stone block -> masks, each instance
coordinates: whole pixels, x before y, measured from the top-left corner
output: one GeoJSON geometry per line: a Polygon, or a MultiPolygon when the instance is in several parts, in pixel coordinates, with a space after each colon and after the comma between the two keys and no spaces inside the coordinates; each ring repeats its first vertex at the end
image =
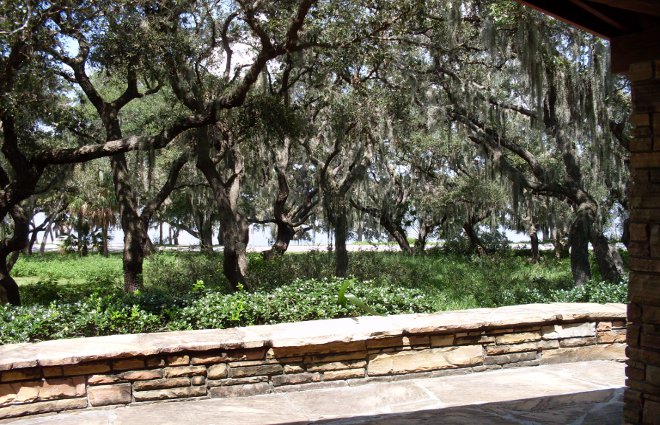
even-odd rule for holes
{"type": "Polygon", "coordinates": [[[660,402],[652,401],[647,399],[644,404],[642,415],[643,417],[643,423],[656,424],[660,423],[660,402]]]}
{"type": "Polygon", "coordinates": [[[626,331],[620,331],[614,330],[616,331],[603,332],[599,332],[597,336],[597,341],[599,344],[620,343],[624,343],[626,340],[626,331]]]}
{"type": "Polygon", "coordinates": [[[597,340],[596,337],[579,337],[577,338],[568,338],[560,340],[560,347],[578,347],[582,346],[595,345],[597,340]]]}
{"type": "Polygon", "coordinates": [[[43,377],[45,378],[49,378],[62,377],[63,372],[62,371],[62,367],[60,366],[53,366],[51,367],[46,367],[42,368],[43,377]]]}
{"type": "Polygon", "coordinates": [[[257,348],[255,349],[245,350],[241,350],[229,351],[227,354],[227,361],[252,360],[262,360],[266,359],[267,348],[257,348]]]}
{"type": "Polygon", "coordinates": [[[190,357],[187,355],[177,355],[173,356],[168,356],[167,359],[167,364],[170,366],[179,366],[188,365],[190,362],[190,357]]]}
{"type": "Polygon", "coordinates": [[[629,68],[629,74],[630,80],[634,82],[652,79],[654,75],[652,62],[642,62],[631,64],[629,68]]]}
{"type": "Polygon", "coordinates": [[[413,351],[406,351],[390,354],[381,354],[370,356],[370,358],[367,370],[369,376],[421,372],[449,368],[472,366],[483,363],[483,351],[480,345],[469,346],[442,348],[435,348],[427,350],[413,351]]]}
{"type": "Polygon", "coordinates": [[[521,343],[541,340],[541,336],[540,332],[525,332],[521,333],[514,333],[501,335],[496,337],[495,341],[497,345],[512,344],[517,344],[521,343]]]}
{"type": "Polygon", "coordinates": [[[103,385],[90,387],[88,395],[90,406],[101,406],[117,404],[127,404],[132,402],[132,396],[131,385],[127,383],[126,384],[108,385],[103,385]]]}
{"type": "Polygon", "coordinates": [[[3,406],[16,403],[30,403],[36,401],[44,401],[68,398],[73,398],[85,396],[85,379],[81,377],[66,378],[32,381],[17,382],[9,384],[0,384],[0,406],[3,406]]]}
{"type": "Polygon", "coordinates": [[[204,385],[206,382],[206,377],[204,376],[195,376],[191,378],[191,385],[195,386],[204,385]]]}
{"type": "Polygon", "coordinates": [[[151,357],[146,360],[146,367],[149,368],[163,367],[167,364],[165,364],[165,359],[164,359],[157,357],[151,357]]]}
{"type": "Polygon", "coordinates": [[[304,345],[301,341],[301,346],[287,347],[272,347],[272,356],[276,358],[280,358],[320,354],[326,354],[347,352],[366,351],[366,341],[352,341],[350,342],[336,342],[318,345],[304,345]]]}
{"type": "Polygon", "coordinates": [[[265,376],[258,376],[254,377],[240,378],[234,379],[230,378],[218,380],[207,380],[206,384],[209,388],[213,387],[224,386],[229,386],[238,385],[251,384],[269,381],[269,377],[265,376]]]}
{"type": "Polygon", "coordinates": [[[402,347],[408,345],[404,341],[404,337],[400,336],[396,337],[385,338],[375,339],[371,339],[366,341],[367,349],[379,348],[396,347],[402,347]]]}
{"type": "Polygon", "coordinates": [[[648,305],[644,305],[642,313],[642,321],[647,324],[660,324],[660,307],[656,306],[648,305]]]}
{"type": "Polygon", "coordinates": [[[190,385],[190,378],[182,377],[178,378],[160,379],[155,380],[143,381],[137,381],[133,383],[133,389],[139,391],[159,389],[188,386],[190,385]]]}
{"type": "Polygon", "coordinates": [[[41,379],[42,373],[39,368],[31,368],[27,369],[11,370],[2,372],[0,379],[0,383],[20,381],[41,379]]]}
{"type": "Polygon", "coordinates": [[[582,361],[601,360],[625,360],[625,344],[601,344],[596,345],[580,347],[562,348],[544,351],[541,358],[541,364],[551,364],[582,361]]]}
{"type": "Polygon", "coordinates": [[[222,379],[228,377],[228,368],[226,364],[222,363],[223,364],[216,364],[208,367],[207,371],[207,375],[208,379],[222,379]]]}
{"type": "Polygon", "coordinates": [[[362,368],[366,365],[366,361],[359,360],[357,361],[333,362],[329,363],[310,365],[307,366],[307,370],[311,372],[337,370],[357,368],[362,368]]]}
{"type": "Polygon", "coordinates": [[[537,351],[531,352],[514,353],[502,355],[492,355],[487,356],[484,360],[484,365],[501,365],[510,363],[523,362],[536,360],[537,355],[537,351]]]}
{"type": "Polygon", "coordinates": [[[426,336],[414,335],[410,335],[412,336],[405,336],[403,339],[404,345],[407,346],[417,347],[418,346],[424,346],[428,347],[430,343],[430,337],[426,336]]]}
{"type": "Polygon", "coordinates": [[[558,339],[580,337],[592,337],[596,335],[596,330],[595,323],[578,323],[574,324],[567,324],[547,326],[542,327],[542,335],[544,339],[558,339]]]}
{"type": "Polygon", "coordinates": [[[612,327],[612,322],[598,322],[596,328],[597,332],[611,331],[612,327]]]}
{"type": "Polygon", "coordinates": [[[237,378],[251,376],[259,376],[281,374],[283,371],[283,366],[279,364],[269,364],[271,365],[252,366],[246,367],[230,368],[230,376],[233,378],[237,378]]]}
{"type": "Polygon", "coordinates": [[[181,367],[170,367],[163,369],[163,377],[167,378],[196,376],[205,375],[207,370],[205,366],[183,366],[181,367]]]}
{"type": "Polygon", "coordinates": [[[112,366],[113,371],[122,371],[136,369],[145,369],[145,361],[141,359],[125,359],[123,360],[119,360],[113,361],[112,366]]]}
{"type": "Polygon", "coordinates": [[[639,368],[630,366],[626,366],[625,373],[625,374],[628,379],[632,379],[640,381],[645,379],[645,369],[643,368],[639,368]]]}
{"type": "Polygon", "coordinates": [[[273,386],[292,385],[302,384],[307,383],[316,382],[320,381],[321,376],[320,373],[301,373],[297,374],[283,375],[273,376],[271,379],[273,386]]]}
{"type": "Polygon", "coordinates": [[[443,347],[452,346],[454,343],[454,335],[449,334],[451,335],[437,335],[431,336],[430,343],[431,347],[435,348],[438,347],[443,347]]]}
{"type": "Polygon", "coordinates": [[[94,362],[96,363],[80,364],[81,365],[62,366],[62,376],[92,375],[93,374],[106,373],[111,371],[110,365],[105,362],[94,362]]]}
{"type": "Polygon", "coordinates": [[[358,369],[349,369],[341,370],[327,371],[323,373],[323,381],[342,380],[356,378],[365,378],[365,369],[360,368],[358,369]]]}
{"type": "Polygon", "coordinates": [[[159,369],[152,370],[131,371],[118,374],[122,379],[130,381],[139,381],[159,379],[163,377],[163,370],[159,369]]]}
{"type": "Polygon", "coordinates": [[[19,416],[40,414],[56,412],[74,409],[81,409],[87,407],[87,398],[77,398],[71,399],[42,402],[10,406],[0,408],[0,419],[10,418],[19,416]]]}
{"type": "Polygon", "coordinates": [[[284,367],[283,371],[285,374],[300,373],[305,371],[305,369],[302,365],[296,364],[294,365],[284,365],[284,367]]]}
{"type": "Polygon", "coordinates": [[[87,378],[87,385],[101,385],[117,383],[122,381],[122,379],[116,376],[112,375],[92,375],[87,378]]]}
{"type": "Polygon", "coordinates": [[[351,353],[346,353],[325,355],[321,355],[305,356],[305,363],[320,363],[341,361],[352,360],[365,360],[366,356],[365,352],[353,352],[351,353]]]}
{"type": "Polygon", "coordinates": [[[202,386],[195,386],[191,387],[173,388],[145,391],[138,391],[134,392],[135,401],[146,401],[161,400],[183,398],[187,398],[205,396],[206,394],[206,387],[202,386]]]}
{"type": "Polygon", "coordinates": [[[630,117],[630,123],[635,126],[649,126],[651,125],[650,116],[648,113],[643,113],[641,114],[632,114],[630,117]]]}
{"type": "Polygon", "coordinates": [[[190,363],[193,365],[208,365],[221,363],[226,360],[226,356],[218,355],[195,355],[190,358],[190,363]]]}
{"type": "Polygon", "coordinates": [[[240,385],[216,387],[209,389],[208,393],[210,397],[224,398],[231,397],[242,397],[268,393],[272,392],[271,386],[266,382],[260,382],[260,383],[240,385]]]}
{"type": "Polygon", "coordinates": [[[487,355],[497,355],[511,353],[532,351],[536,352],[539,348],[539,344],[535,342],[529,342],[527,343],[522,343],[518,344],[487,346],[486,351],[487,355]]]}

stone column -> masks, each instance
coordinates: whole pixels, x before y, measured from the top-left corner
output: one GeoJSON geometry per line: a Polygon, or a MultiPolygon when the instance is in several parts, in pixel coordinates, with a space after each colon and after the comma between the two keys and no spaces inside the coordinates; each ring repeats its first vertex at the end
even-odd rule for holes
{"type": "Polygon", "coordinates": [[[624,421],[629,424],[650,424],[660,422],[660,60],[632,64],[628,70],[632,83],[634,139],[631,143],[630,167],[632,182],[630,197],[630,272],[627,343],[628,365],[626,369],[627,385],[625,396],[624,421]]]}

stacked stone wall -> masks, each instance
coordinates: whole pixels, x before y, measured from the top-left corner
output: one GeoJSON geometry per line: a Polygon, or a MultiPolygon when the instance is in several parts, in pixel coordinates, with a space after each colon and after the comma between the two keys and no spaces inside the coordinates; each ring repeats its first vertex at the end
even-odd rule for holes
{"type": "Polygon", "coordinates": [[[631,80],[634,112],[630,120],[634,126],[634,137],[630,145],[630,166],[632,181],[629,197],[631,207],[629,228],[630,234],[629,252],[630,256],[629,264],[630,272],[628,318],[628,362],[626,370],[625,423],[656,423],[660,417],[660,60],[631,64],[629,74],[631,80]]]}
{"type": "Polygon", "coordinates": [[[168,400],[213,397],[236,397],[313,388],[355,385],[376,380],[393,380],[477,372],[495,369],[587,360],[623,360],[626,334],[625,305],[551,304],[504,307],[434,314],[344,319],[231,329],[87,338],[0,347],[0,418],[5,418],[65,410],[168,400]]]}

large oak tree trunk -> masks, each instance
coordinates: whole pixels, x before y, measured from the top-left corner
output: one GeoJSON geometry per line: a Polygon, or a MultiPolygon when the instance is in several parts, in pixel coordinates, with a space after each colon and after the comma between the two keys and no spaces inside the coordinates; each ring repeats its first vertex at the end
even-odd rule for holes
{"type": "Polygon", "coordinates": [[[21,250],[26,247],[28,242],[29,222],[24,212],[20,206],[16,205],[10,209],[10,214],[14,222],[14,231],[11,237],[0,242],[0,302],[6,302],[17,306],[21,304],[21,300],[18,286],[15,280],[11,277],[10,272],[21,250]]]}
{"type": "Polygon", "coordinates": [[[538,234],[534,228],[534,231],[529,231],[531,250],[531,258],[532,262],[537,263],[539,262],[540,258],[539,245],[539,241],[538,234]]]}
{"type": "Polygon", "coordinates": [[[144,256],[144,230],[136,206],[136,200],[130,184],[130,175],[128,171],[124,153],[111,156],[111,162],[115,192],[119,205],[122,229],[124,233],[123,263],[124,285],[125,292],[133,292],[142,288],[142,276],[144,256]]]}
{"type": "MultiPolygon", "coordinates": [[[[224,242],[223,259],[223,272],[233,290],[237,289],[239,284],[247,286],[247,245],[249,241],[249,226],[247,221],[238,210],[238,203],[240,191],[240,181],[243,171],[243,159],[240,152],[236,146],[225,145],[228,167],[232,174],[225,182],[222,178],[210,156],[210,129],[206,127],[197,129],[197,168],[202,172],[213,191],[218,209],[218,215],[224,242]]],[[[223,141],[228,143],[228,139],[223,141]]]]}
{"type": "Polygon", "coordinates": [[[276,232],[277,232],[275,241],[269,250],[264,251],[262,254],[264,259],[268,261],[273,259],[278,256],[283,255],[287,250],[291,241],[295,235],[295,228],[289,223],[284,221],[278,220],[276,224],[276,232]]]}
{"type": "Polygon", "coordinates": [[[579,286],[590,280],[592,276],[589,262],[588,245],[589,241],[590,225],[589,220],[581,214],[578,214],[570,226],[569,237],[571,268],[572,273],[575,284],[579,286]]]}
{"type": "Polygon", "coordinates": [[[335,237],[335,276],[340,277],[346,277],[348,272],[348,265],[349,261],[346,243],[348,232],[348,220],[347,213],[343,207],[337,213],[335,223],[334,233],[335,237]]]}
{"type": "Polygon", "coordinates": [[[624,274],[623,261],[616,247],[612,246],[602,232],[592,228],[592,232],[590,240],[593,247],[595,256],[603,279],[610,282],[619,282],[624,274]]]}

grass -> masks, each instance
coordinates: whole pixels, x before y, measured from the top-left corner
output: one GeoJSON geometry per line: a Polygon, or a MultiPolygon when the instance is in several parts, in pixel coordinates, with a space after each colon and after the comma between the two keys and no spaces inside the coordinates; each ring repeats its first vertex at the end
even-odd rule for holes
{"type": "Polygon", "coordinates": [[[21,257],[13,270],[20,283],[24,305],[20,307],[0,306],[0,344],[70,337],[188,329],[216,328],[374,314],[391,314],[425,312],[539,302],[566,301],[623,302],[626,294],[626,284],[603,284],[596,280],[581,288],[573,288],[569,260],[546,255],[539,264],[531,264],[526,253],[508,250],[488,257],[467,256],[433,249],[428,255],[409,257],[397,252],[355,252],[350,254],[349,280],[334,279],[334,255],[325,251],[316,251],[292,255],[288,254],[266,263],[259,254],[250,255],[250,288],[231,294],[222,272],[222,255],[185,252],[159,253],[148,258],[144,267],[145,288],[134,295],[122,292],[122,257],[116,253],[107,258],[94,255],[83,257],[50,253],[43,256],[21,257]]]}

